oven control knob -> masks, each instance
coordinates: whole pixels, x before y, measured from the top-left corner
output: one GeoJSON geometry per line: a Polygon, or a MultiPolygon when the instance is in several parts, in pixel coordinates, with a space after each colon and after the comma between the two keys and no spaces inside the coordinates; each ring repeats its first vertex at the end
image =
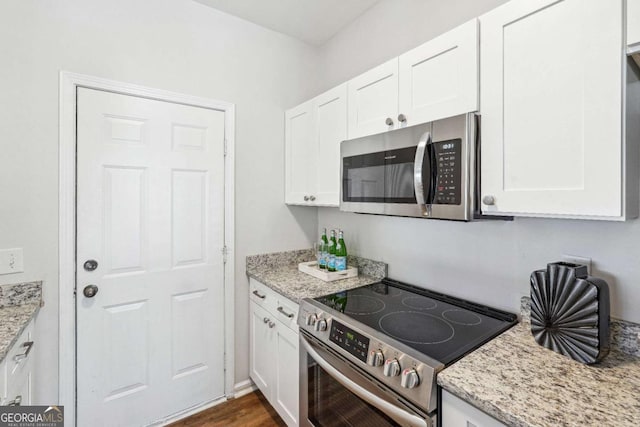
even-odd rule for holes
{"type": "Polygon", "coordinates": [[[315,324],[315,331],[317,331],[322,332],[327,330],[327,321],[324,319],[318,319],[315,324]]]}
{"type": "Polygon", "coordinates": [[[401,382],[401,386],[407,388],[411,389],[417,387],[420,383],[420,379],[415,369],[411,368],[406,368],[402,373],[401,382]]]}
{"type": "Polygon", "coordinates": [[[369,354],[367,360],[367,364],[368,364],[375,367],[383,365],[384,360],[384,356],[381,350],[372,350],[369,354]]]}
{"type": "Polygon", "coordinates": [[[306,325],[309,326],[314,326],[316,323],[317,319],[317,315],[315,314],[309,314],[306,318],[306,325]]]}
{"type": "Polygon", "coordinates": [[[397,376],[399,375],[401,370],[400,365],[397,359],[387,359],[385,362],[383,370],[383,374],[388,377],[397,376]]]}

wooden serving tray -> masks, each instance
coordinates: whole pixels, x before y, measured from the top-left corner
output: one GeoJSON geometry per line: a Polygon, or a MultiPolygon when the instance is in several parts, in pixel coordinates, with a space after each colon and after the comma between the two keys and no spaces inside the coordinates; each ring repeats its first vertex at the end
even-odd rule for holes
{"type": "Polygon", "coordinates": [[[317,261],[311,261],[309,262],[305,262],[298,264],[298,270],[306,274],[310,275],[326,282],[330,282],[354,277],[358,276],[358,271],[357,267],[353,267],[347,266],[347,269],[342,271],[330,272],[319,268],[317,261]]]}

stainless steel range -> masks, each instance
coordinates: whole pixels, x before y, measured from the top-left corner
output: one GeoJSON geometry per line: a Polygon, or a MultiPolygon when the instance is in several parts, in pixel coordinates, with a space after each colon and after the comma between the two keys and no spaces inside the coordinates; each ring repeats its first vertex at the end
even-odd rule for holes
{"type": "Polygon", "coordinates": [[[301,425],[318,427],[335,426],[434,426],[437,419],[437,391],[436,376],[438,372],[515,324],[517,320],[515,315],[388,279],[384,279],[378,283],[314,299],[306,299],[301,303],[298,321],[300,328],[301,394],[300,413],[301,425]]]}

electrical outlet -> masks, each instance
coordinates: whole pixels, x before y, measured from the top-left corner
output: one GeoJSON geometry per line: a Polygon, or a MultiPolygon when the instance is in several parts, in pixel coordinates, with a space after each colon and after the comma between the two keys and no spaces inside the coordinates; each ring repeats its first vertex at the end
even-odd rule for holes
{"type": "Polygon", "coordinates": [[[24,271],[23,262],[23,248],[14,248],[10,249],[0,250],[0,275],[6,274],[19,273],[24,271]]]}
{"type": "Polygon", "coordinates": [[[561,256],[562,260],[562,261],[570,263],[578,264],[582,264],[587,266],[587,272],[590,276],[591,272],[591,266],[592,262],[591,258],[573,255],[564,254],[561,256]]]}

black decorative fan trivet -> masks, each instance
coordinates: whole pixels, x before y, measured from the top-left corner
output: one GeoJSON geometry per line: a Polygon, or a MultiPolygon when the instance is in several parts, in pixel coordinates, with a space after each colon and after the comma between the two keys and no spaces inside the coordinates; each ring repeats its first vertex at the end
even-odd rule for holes
{"type": "Polygon", "coordinates": [[[559,262],[547,264],[547,269],[534,271],[531,275],[531,330],[536,341],[541,345],[554,351],[586,364],[598,363],[609,353],[609,291],[607,283],[603,280],[587,275],[587,267],[583,265],[559,262]]]}

